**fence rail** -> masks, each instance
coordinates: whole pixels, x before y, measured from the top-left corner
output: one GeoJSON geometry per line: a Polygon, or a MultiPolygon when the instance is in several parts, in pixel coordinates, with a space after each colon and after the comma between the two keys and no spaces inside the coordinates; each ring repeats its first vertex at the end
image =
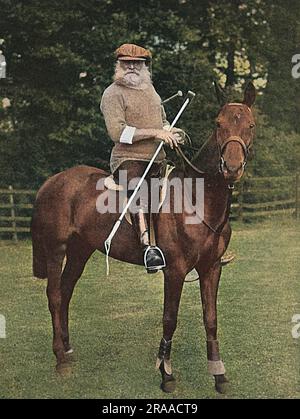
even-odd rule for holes
{"type": "Polygon", "coordinates": [[[238,186],[234,194],[231,216],[232,219],[237,219],[241,221],[263,218],[279,215],[290,215],[298,219],[300,218],[300,177],[297,173],[295,176],[267,177],[246,178],[238,186]]]}
{"type": "Polygon", "coordinates": [[[10,236],[13,241],[18,241],[18,233],[26,234],[30,234],[30,227],[31,215],[33,207],[33,201],[36,194],[36,190],[14,189],[11,185],[6,189],[0,189],[0,235],[10,236]],[[30,213],[25,215],[23,212],[24,210],[30,213]],[[26,202],[24,203],[24,196],[26,202]]]}
{"type": "MultiPolygon", "coordinates": [[[[237,187],[233,194],[233,202],[231,208],[231,219],[235,220],[244,221],[269,217],[280,215],[293,216],[299,220],[300,218],[300,173],[293,176],[261,178],[245,178],[237,187]]],[[[35,190],[15,189],[11,186],[6,189],[0,189],[0,238],[9,238],[17,242],[20,235],[25,236],[30,233],[30,223],[36,191],[35,190]]]]}

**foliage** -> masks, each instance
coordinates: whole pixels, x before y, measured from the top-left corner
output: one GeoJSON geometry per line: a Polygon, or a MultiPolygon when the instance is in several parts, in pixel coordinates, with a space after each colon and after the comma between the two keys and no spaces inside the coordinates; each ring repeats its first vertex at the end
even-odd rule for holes
{"type": "MultiPolygon", "coordinates": [[[[299,155],[299,113],[299,82],[291,78],[291,57],[299,43],[300,6],[294,1],[271,3],[266,0],[235,0],[231,2],[211,0],[151,0],[147,2],[128,0],[91,0],[87,2],[80,0],[0,0],[0,39],[7,63],[7,79],[0,79],[0,104],[5,97],[9,98],[12,106],[0,109],[0,185],[37,187],[50,175],[73,165],[86,164],[107,168],[112,144],[107,135],[104,122],[99,110],[99,103],[103,90],[111,83],[114,67],[114,51],[122,42],[134,42],[150,48],[153,54],[153,81],[162,99],[178,91],[194,90],[197,94],[194,104],[182,118],[181,125],[191,136],[195,147],[203,143],[213,126],[218,107],[212,86],[213,78],[219,78],[236,98],[239,94],[246,79],[253,78],[260,92],[257,105],[264,122],[257,141],[258,146],[253,174],[276,174],[296,169],[299,155]]],[[[177,99],[165,106],[170,120],[181,104],[177,99]]]]}
{"type": "Polygon", "coordinates": [[[292,0],[278,0],[270,7],[269,20],[271,31],[265,51],[265,55],[268,62],[268,82],[262,103],[264,112],[270,116],[270,124],[278,129],[289,132],[293,130],[300,134],[300,103],[299,99],[300,93],[300,86],[299,79],[293,79],[291,74],[292,64],[292,58],[295,54],[299,54],[300,36],[300,3],[292,0]]]}
{"type": "Polygon", "coordinates": [[[293,174],[299,166],[300,146],[300,135],[291,129],[287,130],[281,129],[271,124],[269,118],[262,113],[256,112],[257,127],[254,145],[254,154],[252,157],[249,167],[252,176],[277,176],[293,174]]]}

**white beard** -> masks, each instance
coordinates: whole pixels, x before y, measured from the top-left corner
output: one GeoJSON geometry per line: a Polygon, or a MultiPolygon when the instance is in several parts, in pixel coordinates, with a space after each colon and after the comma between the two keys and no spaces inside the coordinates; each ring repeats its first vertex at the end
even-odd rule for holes
{"type": "Polygon", "coordinates": [[[133,73],[127,73],[129,74],[125,74],[123,78],[127,85],[137,87],[141,84],[141,78],[139,74],[133,73]]]}
{"type": "Polygon", "coordinates": [[[119,62],[117,62],[115,70],[114,79],[117,83],[124,85],[128,87],[143,90],[147,88],[148,86],[152,84],[151,77],[150,73],[148,69],[145,65],[142,68],[139,73],[130,72],[126,74],[126,70],[122,69],[119,62]]]}

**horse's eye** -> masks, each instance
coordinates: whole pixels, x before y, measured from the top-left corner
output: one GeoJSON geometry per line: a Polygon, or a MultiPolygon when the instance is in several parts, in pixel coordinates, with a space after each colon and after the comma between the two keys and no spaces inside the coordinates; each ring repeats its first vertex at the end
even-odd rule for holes
{"type": "Polygon", "coordinates": [[[255,124],[253,123],[252,124],[251,122],[250,127],[252,130],[255,126],[255,124]]]}
{"type": "Polygon", "coordinates": [[[221,125],[220,121],[217,120],[216,123],[216,125],[219,129],[221,126],[221,125]]]}

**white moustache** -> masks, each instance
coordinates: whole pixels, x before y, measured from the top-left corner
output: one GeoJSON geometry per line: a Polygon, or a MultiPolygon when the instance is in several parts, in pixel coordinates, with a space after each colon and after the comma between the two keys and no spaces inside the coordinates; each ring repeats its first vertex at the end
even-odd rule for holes
{"type": "Polygon", "coordinates": [[[132,70],[127,70],[125,74],[134,74],[139,75],[140,73],[136,71],[132,70]]]}

